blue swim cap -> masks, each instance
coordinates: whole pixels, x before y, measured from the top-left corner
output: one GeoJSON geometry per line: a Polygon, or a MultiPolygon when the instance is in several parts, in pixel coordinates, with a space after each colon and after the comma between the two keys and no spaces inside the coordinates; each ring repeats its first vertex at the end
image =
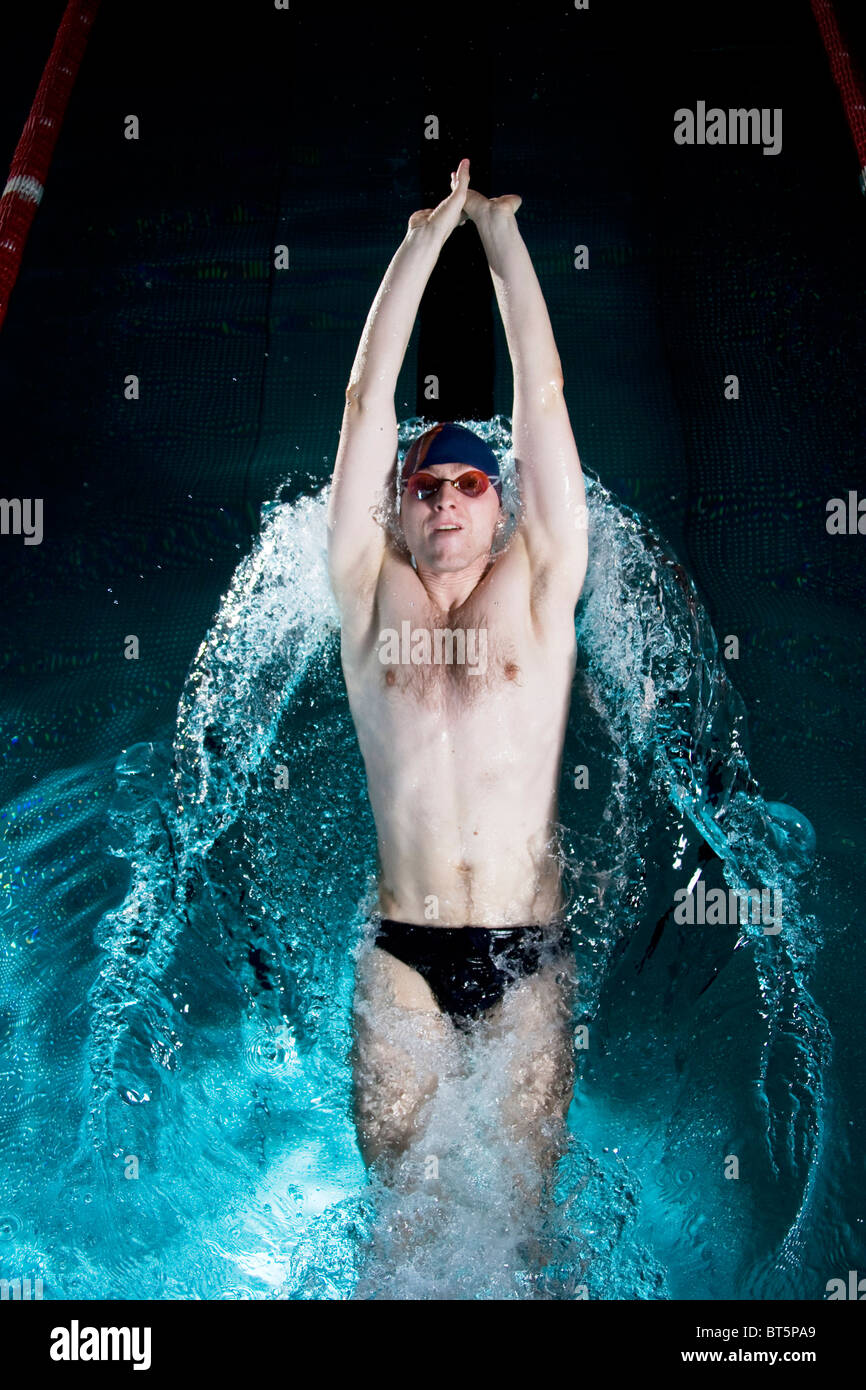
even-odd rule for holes
{"type": "Polygon", "coordinates": [[[414,440],[406,454],[400,477],[404,481],[412,474],[437,464],[452,463],[465,463],[486,473],[494,481],[493,485],[501,500],[501,487],[499,462],[491,446],[472,430],[450,422],[435,425],[414,440]]]}

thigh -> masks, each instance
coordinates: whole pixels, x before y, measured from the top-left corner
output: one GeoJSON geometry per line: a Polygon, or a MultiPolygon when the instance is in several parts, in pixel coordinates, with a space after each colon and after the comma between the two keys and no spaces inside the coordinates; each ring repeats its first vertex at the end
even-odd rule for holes
{"type": "Polygon", "coordinates": [[[438,1017],[443,1023],[450,1022],[442,1013],[428,984],[421,974],[382,948],[373,945],[366,948],[359,958],[356,976],[356,1009],[360,1002],[369,1002],[378,1014],[386,1013],[389,1008],[422,1013],[432,1017],[438,1017]]]}
{"type": "Polygon", "coordinates": [[[554,1143],[562,1125],[572,1096],[574,1077],[572,1015],[574,991],[573,962],[569,955],[554,959],[509,989],[491,1021],[497,1044],[503,1048],[509,1084],[503,1097],[503,1118],[516,1137],[536,1136],[542,1148],[554,1143]]]}
{"type": "Polygon", "coordinates": [[[394,1157],[404,1152],[421,1131],[424,1106],[435,1094],[442,1069],[450,1070],[454,1060],[453,1027],[439,1009],[426,983],[415,971],[373,945],[362,952],[357,969],[354,1004],[353,1070],[355,1119],[362,1152],[368,1164],[383,1155],[394,1157]]]}

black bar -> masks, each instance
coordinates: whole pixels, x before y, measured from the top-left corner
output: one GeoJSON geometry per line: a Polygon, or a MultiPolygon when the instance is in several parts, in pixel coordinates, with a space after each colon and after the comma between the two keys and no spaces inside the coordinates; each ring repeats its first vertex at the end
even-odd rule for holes
{"type": "MultiPolygon", "coordinates": [[[[6,1346],[15,1348],[17,1363],[29,1380],[36,1374],[48,1385],[80,1380],[90,1384],[139,1384],[135,1367],[144,1372],[140,1384],[166,1385],[196,1377],[201,1384],[227,1368],[258,1379],[283,1372],[299,1337],[341,1333],[342,1340],[328,1348],[329,1365],[336,1373],[357,1365],[357,1344],[347,1339],[355,1327],[370,1330],[370,1318],[383,1317],[383,1330],[392,1315],[360,1314],[333,1302],[271,1301],[263,1290],[262,1300],[169,1301],[11,1302],[1,1305],[6,1346]],[[103,1342],[102,1328],[125,1329],[125,1337],[103,1342]]],[[[588,1354],[600,1370],[646,1375],[651,1370],[664,1381],[675,1367],[717,1364],[745,1363],[746,1372],[761,1362],[767,1371],[802,1364],[824,1383],[849,1375],[862,1341],[860,1316],[825,1301],[674,1302],[663,1300],[595,1302],[577,1299],[558,1314],[545,1315],[544,1328],[579,1340],[584,1361],[588,1354]]],[[[467,1374],[506,1367],[515,1318],[511,1302],[484,1310],[471,1301],[461,1307],[451,1301],[450,1325],[473,1329],[463,1360],[467,1374]],[[483,1347],[476,1336],[480,1324],[487,1335],[483,1347]]],[[[418,1304],[400,1315],[405,1324],[435,1340],[442,1319],[418,1304]]],[[[528,1309],[523,1315],[524,1326],[541,1329],[528,1309]]]]}

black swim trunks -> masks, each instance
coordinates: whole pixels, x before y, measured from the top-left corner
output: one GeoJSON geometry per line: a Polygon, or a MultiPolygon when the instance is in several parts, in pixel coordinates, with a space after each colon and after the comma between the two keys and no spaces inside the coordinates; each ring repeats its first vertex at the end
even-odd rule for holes
{"type": "Polygon", "coordinates": [[[507,987],[537,971],[552,942],[561,943],[561,929],[534,925],[510,927],[451,927],[419,925],[383,919],[374,943],[420,973],[429,985],[439,1007],[451,1017],[456,1026],[464,1029],[501,1000],[507,987]]]}

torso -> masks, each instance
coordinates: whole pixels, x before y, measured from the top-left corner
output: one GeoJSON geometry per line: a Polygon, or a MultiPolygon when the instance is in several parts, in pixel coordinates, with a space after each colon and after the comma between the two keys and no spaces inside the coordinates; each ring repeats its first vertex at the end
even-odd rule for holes
{"type": "Polygon", "coordinates": [[[575,661],[573,602],[533,588],[526,548],[518,533],[507,551],[495,559],[464,605],[448,616],[436,610],[410,562],[389,544],[373,595],[360,595],[343,617],[342,658],[349,699],[364,761],[379,847],[379,907],[384,918],[446,926],[496,926],[551,922],[561,909],[560,869],[556,851],[557,786],[575,661]],[[437,629],[465,634],[464,664],[458,644],[434,635],[437,629]],[[396,635],[389,646],[380,636],[388,630],[396,635]]]}

